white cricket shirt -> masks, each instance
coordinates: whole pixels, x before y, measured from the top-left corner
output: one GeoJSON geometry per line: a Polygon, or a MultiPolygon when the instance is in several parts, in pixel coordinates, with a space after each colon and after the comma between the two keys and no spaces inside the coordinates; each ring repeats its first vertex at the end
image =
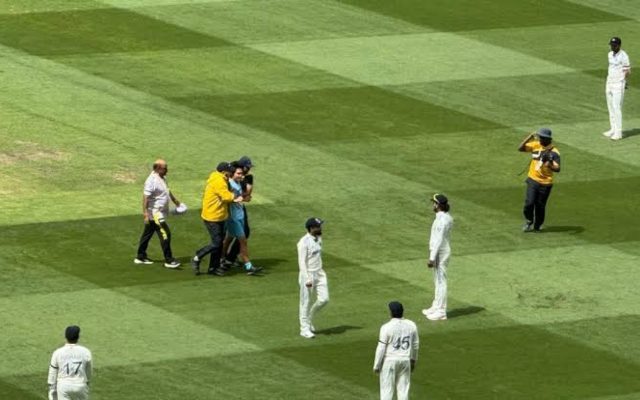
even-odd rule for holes
{"type": "Polygon", "coordinates": [[[297,244],[298,260],[300,272],[306,277],[310,273],[316,272],[322,270],[322,260],[321,256],[322,248],[322,239],[320,236],[316,237],[308,233],[301,238],[297,244]]]}
{"type": "Polygon", "coordinates": [[[145,182],[143,192],[145,196],[148,196],[148,210],[151,215],[155,217],[157,213],[161,218],[166,218],[169,210],[169,202],[170,198],[169,193],[169,189],[165,179],[154,171],[148,177],[145,182]]]}
{"type": "Polygon", "coordinates": [[[416,325],[413,321],[402,318],[392,318],[389,322],[385,323],[380,329],[379,340],[376,350],[374,365],[374,369],[380,369],[385,359],[414,360],[418,360],[419,340],[418,331],[416,325]]]}
{"type": "Polygon", "coordinates": [[[91,352],[86,348],[80,345],[74,344],[64,344],[66,345],[54,351],[51,360],[49,369],[48,384],[52,385],[63,380],[65,383],[80,384],[86,384],[91,380],[92,370],[92,359],[91,352]]]}
{"type": "Polygon", "coordinates": [[[437,256],[440,251],[450,251],[450,233],[453,226],[453,219],[448,212],[438,211],[432,225],[429,245],[430,255],[430,260],[436,260],[437,256]]]}
{"type": "Polygon", "coordinates": [[[617,54],[612,51],[608,52],[608,70],[607,83],[620,83],[625,81],[625,72],[630,71],[630,63],[629,58],[627,54],[624,50],[619,50],[617,54]]]}

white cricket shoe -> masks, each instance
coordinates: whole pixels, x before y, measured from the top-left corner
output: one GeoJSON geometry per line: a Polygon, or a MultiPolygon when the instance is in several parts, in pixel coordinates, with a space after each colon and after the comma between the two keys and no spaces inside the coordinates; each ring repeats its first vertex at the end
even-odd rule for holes
{"type": "Polygon", "coordinates": [[[422,314],[425,316],[427,316],[435,311],[435,309],[433,306],[427,309],[423,309],[422,311],[422,314]]]}
{"type": "Polygon", "coordinates": [[[436,311],[432,313],[430,313],[427,315],[426,316],[427,319],[432,321],[445,320],[447,319],[447,315],[446,312],[440,311],[436,311]]]}
{"type": "Polygon", "coordinates": [[[602,133],[602,135],[606,137],[611,138],[614,132],[612,131],[614,130],[609,130],[607,131],[602,133]]]}
{"type": "Polygon", "coordinates": [[[181,264],[181,263],[175,260],[170,261],[172,262],[166,262],[164,263],[164,267],[171,269],[173,269],[178,268],[181,264]]]}
{"type": "Polygon", "coordinates": [[[300,332],[300,336],[305,337],[303,338],[311,339],[315,337],[315,334],[308,329],[307,329],[300,332]]]}
{"type": "Polygon", "coordinates": [[[621,140],[623,138],[622,135],[613,135],[609,137],[611,138],[609,139],[616,141],[621,140]]]}
{"type": "Polygon", "coordinates": [[[152,263],[154,262],[147,258],[139,259],[141,258],[135,258],[134,261],[135,264],[146,264],[144,265],[154,264],[152,263]]]}
{"type": "Polygon", "coordinates": [[[312,333],[316,333],[316,329],[312,323],[309,328],[309,329],[312,333]]]}

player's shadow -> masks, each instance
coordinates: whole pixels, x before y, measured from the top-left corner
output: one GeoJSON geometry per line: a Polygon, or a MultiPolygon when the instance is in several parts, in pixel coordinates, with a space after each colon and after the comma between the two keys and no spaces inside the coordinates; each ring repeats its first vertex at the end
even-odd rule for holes
{"type": "Polygon", "coordinates": [[[627,138],[635,136],[640,135],[640,128],[633,128],[635,129],[628,130],[623,132],[623,138],[627,138]]]}
{"type": "Polygon", "coordinates": [[[362,327],[360,326],[342,325],[333,327],[330,328],[322,329],[315,331],[316,334],[323,335],[327,335],[342,334],[349,330],[355,330],[362,329],[362,327]]]}
{"type": "Polygon", "coordinates": [[[474,306],[466,306],[468,307],[459,308],[451,310],[447,312],[447,318],[449,319],[461,317],[463,316],[475,314],[486,310],[485,309],[484,307],[474,306]]]}
{"type": "Polygon", "coordinates": [[[585,228],[581,226],[550,226],[548,227],[544,227],[541,232],[542,233],[548,232],[549,233],[554,233],[552,232],[560,233],[579,234],[584,232],[585,228]]]}

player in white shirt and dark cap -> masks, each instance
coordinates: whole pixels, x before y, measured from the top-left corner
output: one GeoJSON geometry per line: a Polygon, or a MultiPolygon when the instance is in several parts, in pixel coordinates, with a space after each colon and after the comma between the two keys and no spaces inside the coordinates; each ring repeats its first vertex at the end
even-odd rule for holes
{"type": "Polygon", "coordinates": [[[379,335],[379,340],[376,350],[373,371],[380,374],[380,400],[392,400],[395,392],[398,400],[405,400],[409,398],[411,372],[413,371],[418,357],[419,343],[418,331],[415,323],[403,318],[403,307],[401,303],[394,301],[388,304],[392,319],[381,327],[379,335]]]}
{"type": "Polygon", "coordinates": [[[299,272],[300,301],[299,310],[300,335],[305,338],[313,338],[315,329],[313,325],[313,319],[317,312],[321,309],[328,303],[329,299],[328,283],[326,274],[323,268],[321,255],[322,249],[322,225],[325,222],[318,218],[314,217],[308,219],[305,224],[307,232],[299,241],[297,245],[299,272]]]}
{"type": "Polygon", "coordinates": [[[450,235],[453,224],[453,219],[449,213],[450,208],[447,197],[442,194],[435,194],[431,200],[433,204],[433,211],[437,214],[432,225],[429,246],[430,254],[429,256],[428,267],[433,269],[435,292],[434,299],[430,308],[422,311],[428,320],[447,320],[447,267],[451,253],[450,244],[450,235]]]}
{"type": "Polygon", "coordinates": [[[621,49],[621,39],[618,37],[612,37],[609,42],[611,50],[608,54],[608,72],[605,91],[610,121],[610,129],[602,134],[613,140],[618,140],[622,139],[622,108],[625,90],[627,84],[626,80],[630,72],[630,62],[627,53],[621,49]]]}
{"type": "Polygon", "coordinates": [[[85,400],[89,399],[89,383],[92,377],[92,356],[90,351],[86,348],[77,344],[81,329],[77,326],[68,326],[65,331],[65,336],[67,343],[62,347],[54,351],[51,359],[48,376],[49,394],[49,400],[85,400]]]}

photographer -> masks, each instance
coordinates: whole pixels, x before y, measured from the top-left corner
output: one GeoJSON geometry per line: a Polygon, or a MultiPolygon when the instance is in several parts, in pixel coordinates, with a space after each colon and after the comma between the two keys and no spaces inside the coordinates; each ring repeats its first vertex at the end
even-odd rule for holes
{"type": "Polygon", "coordinates": [[[546,128],[540,128],[536,134],[529,134],[521,143],[517,149],[521,152],[527,152],[531,153],[531,159],[528,172],[526,197],[523,211],[526,221],[522,231],[527,232],[535,231],[539,232],[544,222],[546,205],[548,199],[552,188],[554,172],[560,172],[560,154],[557,148],[553,146],[551,137],[552,133],[550,129],[546,128]]]}

